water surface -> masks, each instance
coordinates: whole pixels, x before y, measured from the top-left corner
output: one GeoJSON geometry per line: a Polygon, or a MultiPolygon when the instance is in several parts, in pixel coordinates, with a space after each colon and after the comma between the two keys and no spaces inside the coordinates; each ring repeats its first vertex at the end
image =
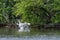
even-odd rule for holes
{"type": "Polygon", "coordinates": [[[37,35],[35,36],[30,36],[18,37],[1,37],[0,40],[60,40],[60,35],[37,35]]]}

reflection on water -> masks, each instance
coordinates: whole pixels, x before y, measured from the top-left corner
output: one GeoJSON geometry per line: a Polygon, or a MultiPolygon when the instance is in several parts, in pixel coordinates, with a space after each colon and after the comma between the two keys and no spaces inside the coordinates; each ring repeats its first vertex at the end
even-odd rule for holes
{"type": "Polygon", "coordinates": [[[0,38],[0,40],[60,40],[60,35],[42,35],[38,36],[31,36],[19,37],[4,37],[0,38]]]}
{"type": "MultiPolygon", "coordinates": [[[[55,31],[55,30],[54,31],[51,31],[51,30],[50,31],[45,31],[45,30],[44,31],[41,31],[37,29],[34,29],[34,30],[32,28],[31,31],[26,33],[25,32],[16,32],[16,33],[13,32],[13,34],[11,35],[11,32],[9,32],[10,34],[7,35],[6,31],[2,33],[5,33],[6,35],[1,35],[1,33],[0,33],[0,40],[60,40],[60,31],[55,31]]],[[[2,32],[2,31],[1,32],[2,32]]]]}

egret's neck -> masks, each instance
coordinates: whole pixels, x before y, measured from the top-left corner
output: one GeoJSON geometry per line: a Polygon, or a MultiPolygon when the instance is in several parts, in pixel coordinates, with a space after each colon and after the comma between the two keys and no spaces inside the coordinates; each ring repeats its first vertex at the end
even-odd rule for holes
{"type": "Polygon", "coordinates": [[[21,23],[19,19],[18,21],[19,25],[21,23]]]}

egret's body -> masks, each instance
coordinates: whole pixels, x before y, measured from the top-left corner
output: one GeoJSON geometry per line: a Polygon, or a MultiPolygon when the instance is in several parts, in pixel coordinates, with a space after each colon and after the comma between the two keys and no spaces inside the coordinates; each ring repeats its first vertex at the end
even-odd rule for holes
{"type": "Polygon", "coordinates": [[[20,29],[17,31],[21,32],[25,31],[24,32],[28,31],[29,32],[30,31],[29,27],[30,23],[24,22],[26,23],[20,23],[22,22],[18,21],[19,23],[16,24],[18,25],[20,29]]]}

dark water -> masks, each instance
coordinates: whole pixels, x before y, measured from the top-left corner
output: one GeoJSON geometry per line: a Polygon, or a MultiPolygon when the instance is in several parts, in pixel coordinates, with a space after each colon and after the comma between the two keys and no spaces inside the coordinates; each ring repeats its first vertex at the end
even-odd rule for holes
{"type": "Polygon", "coordinates": [[[0,37],[0,40],[60,40],[60,35],[37,35],[35,36],[30,36],[18,37],[0,37]]]}

